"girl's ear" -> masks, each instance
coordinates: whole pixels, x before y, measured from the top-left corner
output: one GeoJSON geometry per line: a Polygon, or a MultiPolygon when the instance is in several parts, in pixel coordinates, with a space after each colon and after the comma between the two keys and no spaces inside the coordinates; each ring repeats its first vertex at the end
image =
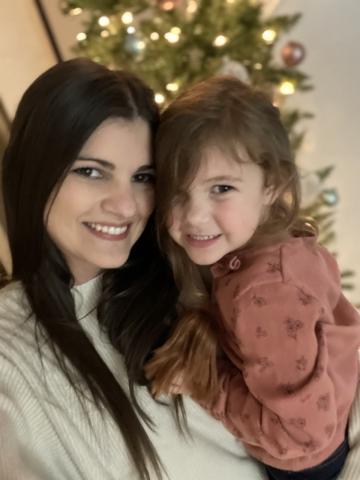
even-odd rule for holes
{"type": "Polygon", "coordinates": [[[274,185],[264,186],[264,204],[265,206],[269,206],[273,204],[277,198],[278,196],[278,191],[275,187],[274,185]]]}

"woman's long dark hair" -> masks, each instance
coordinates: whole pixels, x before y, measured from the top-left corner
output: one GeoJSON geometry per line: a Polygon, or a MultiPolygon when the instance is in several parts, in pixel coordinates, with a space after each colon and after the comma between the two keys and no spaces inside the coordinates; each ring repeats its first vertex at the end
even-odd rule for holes
{"type": "MultiPolygon", "coordinates": [[[[45,333],[61,368],[82,401],[85,391],[89,390],[96,405],[109,411],[120,429],[139,476],[143,480],[151,478],[150,470],[161,478],[161,461],[138,418],[130,401],[82,329],[76,317],[74,302],[71,292],[73,277],[61,253],[48,236],[44,223],[44,211],[50,195],[57,190],[86,140],[102,122],[111,117],[120,117],[130,121],[139,117],[146,121],[154,134],[158,121],[158,111],[153,98],[153,92],[136,77],[127,72],[114,72],[89,60],[77,59],[55,65],[39,77],[28,89],[21,100],[14,120],[10,140],[3,159],[3,180],[4,200],[13,267],[13,279],[20,281],[23,285],[39,329],[45,333]],[[83,379],[84,387],[80,389],[74,381],[74,369],[83,379]]],[[[144,381],[142,367],[152,350],[165,334],[172,316],[177,294],[169,267],[158,251],[154,235],[153,220],[151,219],[143,235],[133,249],[127,262],[122,268],[105,272],[103,276],[103,289],[99,304],[99,320],[108,332],[112,342],[123,354],[129,374],[130,393],[135,407],[139,409],[135,396],[134,383],[144,381]]]]}

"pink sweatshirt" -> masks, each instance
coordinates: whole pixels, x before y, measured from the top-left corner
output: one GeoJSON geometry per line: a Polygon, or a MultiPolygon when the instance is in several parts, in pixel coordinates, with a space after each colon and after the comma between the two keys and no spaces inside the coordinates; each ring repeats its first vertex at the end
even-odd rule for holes
{"type": "Polygon", "coordinates": [[[222,347],[230,361],[222,360],[220,367],[221,392],[217,400],[209,409],[234,435],[243,441],[252,455],[267,464],[278,468],[297,471],[315,466],[331,455],[344,439],[345,431],[358,380],[358,349],[360,345],[360,316],[341,293],[339,270],[333,256],[311,238],[290,238],[275,245],[235,252],[226,256],[211,268],[214,278],[214,300],[219,312],[222,347]]]}

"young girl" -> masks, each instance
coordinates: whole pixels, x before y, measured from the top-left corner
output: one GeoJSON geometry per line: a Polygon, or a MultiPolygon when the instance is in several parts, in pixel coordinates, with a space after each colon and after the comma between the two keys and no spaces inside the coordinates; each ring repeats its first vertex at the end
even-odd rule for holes
{"type": "Polygon", "coordinates": [[[299,216],[299,179],[287,136],[279,117],[279,112],[263,94],[231,77],[217,77],[201,83],[180,97],[163,114],[157,140],[157,160],[159,237],[171,261],[180,292],[179,311],[183,316],[169,340],[157,350],[147,369],[154,395],[163,392],[191,394],[247,446],[249,452],[264,463],[270,479],[304,479],[319,480],[337,478],[347,456],[347,423],[358,380],[358,348],[360,344],[360,317],[341,292],[339,271],[332,255],[316,242],[314,225],[299,216]]]}

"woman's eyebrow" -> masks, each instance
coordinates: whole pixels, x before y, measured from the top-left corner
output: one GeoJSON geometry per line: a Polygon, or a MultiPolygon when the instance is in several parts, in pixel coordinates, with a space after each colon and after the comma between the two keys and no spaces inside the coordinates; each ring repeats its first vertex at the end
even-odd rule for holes
{"type": "Polygon", "coordinates": [[[108,161],[94,157],[89,156],[85,156],[81,155],[83,156],[78,156],[76,160],[85,161],[90,161],[95,162],[106,168],[110,170],[114,170],[115,168],[114,164],[108,161]]]}
{"type": "MultiPolygon", "coordinates": [[[[98,157],[86,156],[82,155],[76,158],[76,160],[83,161],[90,161],[95,162],[104,167],[110,170],[115,170],[115,167],[116,168],[114,164],[106,160],[97,158],[98,157]]],[[[154,170],[154,165],[152,164],[146,164],[139,166],[136,171],[143,171],[154,170]]]]}

